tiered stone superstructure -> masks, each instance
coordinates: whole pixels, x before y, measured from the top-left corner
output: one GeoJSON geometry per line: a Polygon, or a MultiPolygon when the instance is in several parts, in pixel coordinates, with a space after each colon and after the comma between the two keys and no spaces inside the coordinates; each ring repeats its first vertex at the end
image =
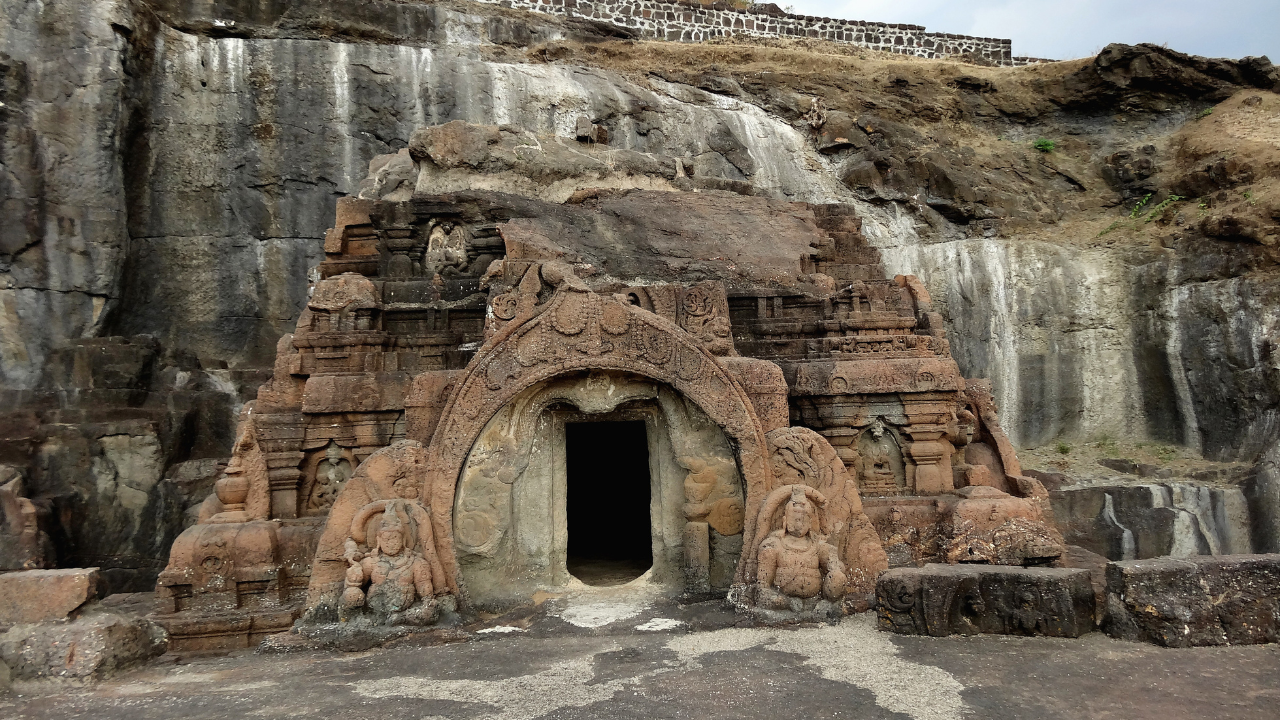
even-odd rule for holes
{"type": "Polygon", "coordinates": [[[652,580],[686,593],[726,592],[744,610],[770,620],[815,619],[869,607],[876,577],[888,567],[935,560],[1019,564],[1047,562],[1061,554],[1061,540],[1044,520],[1044,489],[1021,474],[982,383],[964,380],[952,359],[942,323],[921,283],[911,275],[887,279],[852,207],[782,202],[727,193],[589,190],[561,205],[491,192],[415,196],[408,200],[343,198],[314,290],[293,334],[280,340],[274,375],[243,412],[235,456],[196,525],[179,537],[160,583],[161,618],[181,646],[239,645],[292,622],[307,607],[306,623],[351,623],[381,633],[432,622],[453,612],[525,602],[537,590],[565,584],[565,426],[571,422],[643,420],[648,430],[653,508],[652,580]],[[660,215],[670,220],[639,226],[632,218],[660,215]]]}

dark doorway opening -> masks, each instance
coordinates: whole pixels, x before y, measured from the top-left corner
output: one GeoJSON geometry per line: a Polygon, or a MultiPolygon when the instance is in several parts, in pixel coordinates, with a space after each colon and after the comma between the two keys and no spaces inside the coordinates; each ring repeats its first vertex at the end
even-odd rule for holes
{"type": "Polygon", "coordinates": [[[567,567],[572,575],[588,585],[614,585],[626,583],[644,574],[652,565],[652,542],[650,508],[650,471],[646,426],[643,421],[566,423],[567,479],[567,567]]]}

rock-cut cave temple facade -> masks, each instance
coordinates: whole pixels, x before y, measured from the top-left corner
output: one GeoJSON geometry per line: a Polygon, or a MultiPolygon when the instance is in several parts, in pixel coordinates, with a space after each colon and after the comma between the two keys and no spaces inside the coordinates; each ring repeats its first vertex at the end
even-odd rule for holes
{"type": "Polygon", "coordinates": [[[449,613],[517,606],[540,590],[629,581],[660,585],[674,594],[729,597],[741,611],[772,619],[832,617],[869,607],[880,571],[932,561],[1022,565],[1050,563],[1064,551],[1041,483],[1024,475],[996,415],[988,382],[962,378],[926,289],[914,276],[887,277],[852,207],[783,202],[726,192],[581,191],[563,205],[481,191],[391,199],[342,198],[312,293],[293,333],[279,340],[273,375],[241,413],[233,459],[194,524],[177,539],[157,588],[161,619],[180,648],[238,645],[303,621],[359,620],[372,625],[430,625],[449,613]]]}

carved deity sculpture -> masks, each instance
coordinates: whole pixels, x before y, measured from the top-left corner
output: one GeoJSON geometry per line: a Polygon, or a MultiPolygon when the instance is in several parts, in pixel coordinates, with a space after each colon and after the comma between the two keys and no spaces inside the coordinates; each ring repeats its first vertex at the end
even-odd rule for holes
{"type": "Polygon", "coordinates": [[[351,464],[343,455],[342,447],[331,441],[325,450],[325,456],[316,467],[314,480],[307,501],[306,508],[307,514],[318,514],[327,511],[332,505],[340,489],[351,476],[353,471],[351,464]]]}
{"type": "Polygon", "coordinates": [[[366,506],[353,518],[350,535],[345,544],[345,555],[348,565],[340,607],[340,617],[347,618],[364,607],[383,625],[425,625],[436,621],[442,608],[436,593],[444,587],[442,569],[435,555],[428,514],[416,501],[403,499],[377,501],[366,506]],[[369,531],[376,522],[377,527],[374,536],[369,538],[369,531]]]}
{"type": "Polygon", "coordinates": [[[761,541],[758,558],[756,605],[767,609],[801,611],[808,602],[821,597],[834,603],[841,601],[845,595],[847,579],[837,551],[820,531],[819,509],[827,501],[817,490],[799,484],[782,487],[774,491],[765,502],[765,511],[771,511],[784,500],[782,527],[771,532],[761,541]]]}
{"type": "Polygon", "coordinates": [[[450,222],[445,222],[432,228],[428,240],[425,260],[429,274],[438,274],[445,277],[456,276],[466,267],[467,262],[466,241],[463,229],[450,222]]]}
{"type": "Polygon", "coordinates": [[[906,489],[904,480],[895,468],[894,458],[897,445],[881,421],[877,419],[864,433],[859,445],[862,464],[859,469],[860,485],[864,491],[874,495],[888,495],[901,493],[906,489]]]}

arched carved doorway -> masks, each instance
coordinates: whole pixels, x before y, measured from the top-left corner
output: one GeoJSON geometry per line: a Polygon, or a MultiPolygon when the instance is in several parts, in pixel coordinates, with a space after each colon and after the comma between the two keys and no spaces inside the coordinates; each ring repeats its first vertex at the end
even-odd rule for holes
{"type": "MultiPolygon", "coordinates": [[[[549,275],[544,265],[541,280],[531,269],[516,291],[492,300],[495,315],[506,322],[485,344],[453,386],[428,445],[421,480],[421,502],[430,506],[436,549],[449,589],[466,602],[469,598],[459,573],[459,551],[474,556],[477,549],[489,552],[484,529],[454,522],[460,484],[478,441],[505,408],[538,403],[554,397],[558,391],[543,392],[564,377],[570,388],[577,378],[629,378],[628,382],[650,383],[657,409],[662,409],[662,392],[693,409],[718,429],[735,462],[743,491],[746,517],[752,518],[771,485],[766,436],[747,394],[730,373],[689,334],[667,320],[616,298],[587,291],[573,275],[549,275]],[[538,303],[542,280],[556,284],[556,290],[538,303]],[[455,540],[455,529],[461,527],[463,536],[473,532],[464,549],[455,540]]],[[[346,564],[341,554],[345,530],[337,506],[315,555],[311,587],[313,598],[340,586],[346,564]]],[[[748,521],[743,535],[741,557],[734,574],[735,582],[747,582],[754,578],[754,526],[748,521]]],[[[582,403],[612,402],[606,387],[600,393],[585,388],[582,403]]],[[[511,472],[516,466],[498,461],[492,472],[511,472]]]]}
{"type": "Polygon", "coordinates": [[[576,579],[592,584],[618,584],[643,573],[644,581],[686,589],[685,527],[691,514],[709,522],[707,583],[712,590],[728,590],[742,549],[744,493],[732,447],[722,430],[699,408],[669,386],[640,376],[610,370],[564,374],[525,389],[491,418],[469,454],[456,489],[453,510],[453,532],[461,579],[472,601],[483,604],[528,598],[535,589],[570,585],[576,579]],[[622,464],[636,461],[609,447],[615,439],[635,441],[622,431],[638,431],[645,446],[641,476],[622,464]],[[646,564],[628,573],[626,546],[642,540],[646,564]],[[586,433],[607,445],[598,452],[572,444],[573,430],[586,433]],[[637,519],[642,523],[643,538],[632,537],[637,519]],[[640,481],[645,487],[615,487],[640,481]],[[621,555],[606,551],[620,547],[621,555]]]}

